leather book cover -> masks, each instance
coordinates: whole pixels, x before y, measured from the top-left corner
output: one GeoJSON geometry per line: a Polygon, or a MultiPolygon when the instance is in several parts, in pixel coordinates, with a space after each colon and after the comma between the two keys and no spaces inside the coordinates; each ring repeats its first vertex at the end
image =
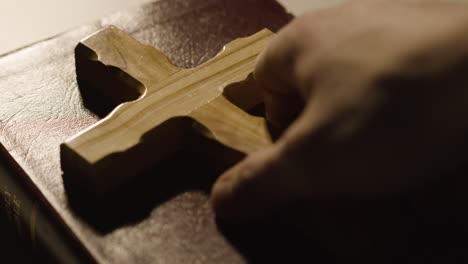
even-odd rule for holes
{"type": "Polygon", "coordinates": [[[138,263],[232,263],[292,261],[307,256],[316,261],[318,249],[312,242],[302,243],[300,237],[274,223],[255,226],[225,227],[216,221],[208,200],[210,185],[220,170],[203,165],[186,153],[165,162],[153,172],[149,172],[105,201],[95,202],[87,193],[74,190],[73,183],[64,182],[59,159],[59,145],[68,138],[99,120],[98,116],[84,107],[77,83],[75,71],[74,48],[81,39],[109,25],[115,25],[143,43],[157,47],[169,57],[176,66],[187,68],[196,66],[215,56],[225,44],[237,38],[249,36],[264,28],[277,31],[293,18],[274,0],[161,0],[127,12],[120,13],[60,35],[37,43],[0,57],[0,125],[1,161],[8,171],[0,174],[1,205],[20,233],[49,250],[59,262],[138,263]]]}

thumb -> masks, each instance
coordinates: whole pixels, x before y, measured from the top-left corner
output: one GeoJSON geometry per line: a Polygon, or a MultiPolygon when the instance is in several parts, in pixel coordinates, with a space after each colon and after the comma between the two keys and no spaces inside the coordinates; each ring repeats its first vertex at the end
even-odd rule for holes
{"type": "Polygon", "coordinates": [[[223,174],[215,183],[211,195],[211,201],[217,216],[223,218],[235,221],[242,221],[258,219],[269,215],[286,206],[295,199],[299,198],[301,185],[301,181],[297,179],[292,179],[289,177],[298,177],[297,174],[290,174],[292,171],[287,168],[291,166],[283,152],[280,144],[276,144],[268,148],[252,154],[223,174]]]}

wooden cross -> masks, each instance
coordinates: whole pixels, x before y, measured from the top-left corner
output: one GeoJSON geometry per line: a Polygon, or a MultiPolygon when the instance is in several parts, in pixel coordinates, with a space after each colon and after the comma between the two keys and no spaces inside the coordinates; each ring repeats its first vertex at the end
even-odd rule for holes
{"type": "Polygon", "coordinates": [[[81,41],[75,50],[78,79],[92,83],[95,90],[83,92],[98,95],[118,106],[104,119],[63,143],[61,147],[61,156],[62,170],[96,193],[105,193],[125,183],[139,173],[149,168],[187,146],[193,138],[188,135],[195,132],[218,142],[234,150],[247,154],[271,144],[271,139],[263,118],[249,115],[246,111],[261,103],[261,97],[257,88],[250,85],[232,85],[247,79],[254,69],[256,58],[274,34],[269,31],[263,30],[250,37],[236,40],[227,45],[217,56],[196,68],[182,69],[176,67],[160,52],[152,47],[143,45],[115,27],[109,27],[81,41]]]}

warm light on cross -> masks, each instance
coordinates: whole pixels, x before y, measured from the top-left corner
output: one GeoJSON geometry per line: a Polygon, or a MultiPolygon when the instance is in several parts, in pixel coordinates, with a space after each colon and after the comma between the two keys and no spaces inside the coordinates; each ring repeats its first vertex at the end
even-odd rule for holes
{"type": "Polygon", "coordinates": [[[196,68],[182,69],[176,67],[160,52],[152,47],[143,45],[115,27],[109,27],[80,42],[76,50],[77,78],[92,82],[99,91],[94,91],[117,107],[101,121],[70,139],[61,145],[61,160],[63,173],[71,173],[92,190],[98,193],[103,193],[125,183],[135,175],[149,168],[187,146],[194,131],[246,155],[272,143],[263,118],[251,116],[246,111],[261,103],[259,92],[255,87],[246,85],[228,86],[245,80],[253,71],[257,55],[263,50],[273,34],[266,29],[250,37],[236,40],[227,45],[217,56],[196,68]]]}

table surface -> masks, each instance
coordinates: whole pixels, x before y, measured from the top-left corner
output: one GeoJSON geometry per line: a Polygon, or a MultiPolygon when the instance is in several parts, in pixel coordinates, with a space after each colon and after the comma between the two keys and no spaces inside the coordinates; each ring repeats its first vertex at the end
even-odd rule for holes
{"type": "MultiPolygon", "coordinates": [[[[45,0],[39,1],[35,0],[6,0],[0,2],[0,31],[4,36],[0,42],[0,55],[10,52],[27,45],[58,34],[101,17],[151,1],[151,0],[45,0]]],[[[16,235],[14,231],[0,213],[0,248],[8,250],[3,250],[0,257],[2,263],[30,263],[36,258],[35,254],[31,252],[26,242],[21,241],[16,235]]],[[[336,3],[342,0],[279,0],[289,11],[296,15],[299,15],[308,9],[313,8],[325,7],[336,3]]]]}

